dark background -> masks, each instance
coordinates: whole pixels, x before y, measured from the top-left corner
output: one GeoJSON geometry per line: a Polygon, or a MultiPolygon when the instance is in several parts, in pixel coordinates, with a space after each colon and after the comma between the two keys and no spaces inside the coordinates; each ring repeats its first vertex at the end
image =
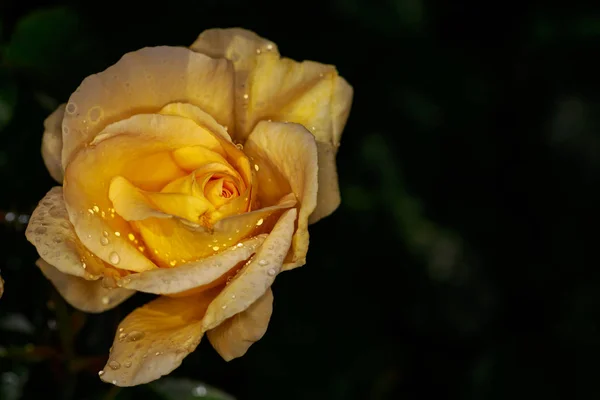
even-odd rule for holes
{"type": "Polygon", "coordinates": [[[244,357],[225,364],[205,340],[170,377],[154,385],[121,390],[100,382],[96,371],[104,365],[118,320],[149,298],[139,295],[114,310],[100,315],[85,315],[65,305],[34,265],[36,252],[23,235],[23,224],[17,220],[0,222],[0,267],[7,286],[0,304],[0,399],[188,399],[196,383],[171,378],[189,378],[221,389],[240,399],[600,399],[600,305],[596,207],[600,199],[600,79],[600,7],[584,7],[571,0],[555,6],[521,2],[390,0],[347,0],[262,3],[234,0],[147,2],[137,7],[122,2],[32,2],[1,0],[0,15],[0,211],[27,215],[53,184],[39,153],[44,118],[76,88],[83,78],[116,62],[126,52],[153,45],[188,45],[206,28],[242,26],[274,41],[284,56],[333,64],[355,88],[355,99],[338,158],[343,204],[335,214],[311,227],[311,245],[307,266],[279,276],[274,286],[275,308],[268,332],[244,357]]]}

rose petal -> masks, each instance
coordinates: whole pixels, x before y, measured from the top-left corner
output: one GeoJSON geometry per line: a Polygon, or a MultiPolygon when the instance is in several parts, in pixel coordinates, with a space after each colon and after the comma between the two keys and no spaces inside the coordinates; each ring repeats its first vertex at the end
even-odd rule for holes
{"type": "Polygon", "coordinates": [[[244,241],[226,251],[189,263],[174,268],[153,270],[130,275],[117,282],[117,286],[155,294],[175,294],[211,284],[218,280],[239,263],[249,258],[263,242],[267,235],[260,235],[244,241]]]}
{"type": "Polygon", "coordinates": [[[221,356],[225,361],[229,361],[235,358],[243,356],[253,343],[261,339],[266,332],[273,308],[273,295],[270,287],[264,295],[257,300],[248,308],[244,311],[233,316],[215,328],[207,332],[207,336],[212,346],[221,356]]]}
{"type": "Polygon", "coordinates": [[[166,104],[176,101],[194,104],[215,118],[221,125],[233,126],[233,100],[234,80],[232,64],[225,59],[213,59],[185,48],[161,46],[145,48],[125,55],[115,64],[104,71],[87,77],[70,98],[65,113],[63,140],[62,165],[67,167],[77,149],[90,142],[105,127],[113,122],[123,120],[135,114],[156,112],[166,104]]]}
{"type": "Polygon", "coordinates": [[[337,176],[335,158],[343,130],[351,108],[353,89],[345,80],[338,75],[334,67],[308,61],[300,63],[289,59],[281,59],[276,51],[265,51],[265,45],[268,41],[251,32],[239,29],[216,29],[203,32],[190,48],[194,50],[215,57],[225,57],[233,62],[236,73],[236,139],[243,142],[259,120],[289,121],[302,124],[313,133],[323,149],[319,153],[319,178],[324,180],[323,185],[319,184],[317,206],[310,220],[311,224],[332,213],[340,205],[338,182],[330,179],[337,176]],[[329,151],[329,145],[333,145],[335,151],[329,151]]]}
{"type": "Polygon", "coordinates": [[[135,310],[126,317],[119,325],[108,362],[100,374],[102,380],[112,383],[118,386],[132,386],[147,383],[171,372],[180,365],[184,357],[194,350],[200,342],[203,333],[201,320],[208,305],[220,287],[197,295],[181,298],[160,297],[135,310]]]}
{"type": "Polygon", "coordinates": [[[317,205],[307,221],[311,224],[329,215],[335,211],[341,202],[338,180],[336,161],[337,148],[328,143],[322,142],[316,142],[317,147],[319,171],[318,172],[318,184],[317,205]]]}
{"type": "Polygon", "coordinates": [[[63,169],[61,164],[62,142],[62,123],[65,110],[66,104],[61,104],[54,112],[48,116],[44,122],[44,131],[42,139],[42,146],[41,150],[44,163],[50,174],[57,182],[62,183],[63,177],[63,169]]]}
{"type": "Polygon", "coordinates": [[[203,319],[203,325],[205,330],[213,329],[229,318],[247,309],[268,290],[281,269],[286,255],[291,246],[297,214],[296,209],[290,209],[282,215],[269,235],[250,262],[241,269],[238,273],[210,304],[203,319]]]}
{"type": "Polygon", "coordinates": [[[119,268],[139,272],[157,267],[148,259],[149,254],[146,248],[138,246],[127,238],[130,234],[135,235],[128,222],[114,212],[108,189],[112,179],[117,176],[121,176],[130,181],[137,187],[144,189],[143,183],[133,181],[134,176],[128,175],[136,161],[156,153],[169,152],[182,147],[193,146],[208,146],[220,152],[220,142],[210,133],[189,119],[175,116],[141,114],[110,125],[97,137],[91,145],[81,150],[66,169],[64,190],[65,202],[77,234],[87,248],[103,260],[119,268]]]}
{"type": "Polygon", "coordinates": [[[202,197],[196,197],[188,194],[172,193],[156,193],[143,191],[137,188],[124,178],[119,176],[111,180],[109,191],[109,197],[117,213],[123,218],[128,221],[143,220],[147,218],[168,218],[172,216],[176,216],[190,220],[196,220],[208,210],[213,208],[209,201],[202,197]]]}
{"type": "Polygon", "coordinates": [[[264,228],[269,225],[269,219],[278,216],[280,211],[292,207],[297,203],[291,194],[282,198],[280,202],[272,206],[249,212],[225,218],[219,221],[210,229],[200,225],[177,219],[165,219],[151,218],[133,223],[139,231],[145,242],[154,252],[154,260],[162,267],[173,267],[180,264],[198,260],[224,250],[243,239],[264,232],[264,228]]]}
{"type": "Polygon", "coordinates": [[[309,238],[308,231],[308,218],[315,208],[318,185],[317,180],[318,173],[317,150],[314,138],[302,125],[261,121],[246,141],[245,149],[248,155],[252,156],[257,163],[265,165],[265,168],[259,167],[257,174],[259,189],[259,200],[261,196],[261,192],[278,184],[279,179],[266,175],[268,170],[275,170],[286,179],[300,203],[298,214],[297,228],[293,241],[291,259],[286,264],[285,269],[290,269],[304,264],[307,251],[309,238]],[[270,163],[271,167],[267,167],[270,163]]]}
{"type": "Polygon", "coordinates": [[[56,268],[40,258],[36,263],[44,275],[53,285],[56,289],[67,302],[75,308],[88,313],[99,313],[111,309],[115,307],[133,295],[136,291],[118,288],[107,288],[103,287],[101,281],[92,281],[62,273],[56,268]]]}
{"type": "Polygon", "coordinates": [[[42,259],[63,273],[91,280],[100,278],[105,269],[105,264],[91,253],[81,242],[77,236],[72,225],[69,220],[64,201],[62,187],[57,186],[51,189],[40,202],[32,214],[25,234],[27,238],[36,248],[42,259]]]}

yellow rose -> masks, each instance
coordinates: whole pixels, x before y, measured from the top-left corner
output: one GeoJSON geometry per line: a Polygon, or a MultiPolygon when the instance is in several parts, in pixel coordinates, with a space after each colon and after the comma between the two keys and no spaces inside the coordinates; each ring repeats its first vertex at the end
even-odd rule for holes
{"type": "Polygon", "coordinates": [[[64,185],[51,189],[32,214],[26,235],[41,255],[37,266],[71,305],[86,312],[101,312],[116,306],[137,291],[162,295],[126,317],[119,326],[107,365],[100,373],[101,379],[123,387],[150,382],[178,367],[185,356],[195,349],[205,331],[213,347],[226,361],[241,356],[265,333],[272,311],[273,297],[270,287],[278,273],[304,264],[308,247],[308,225],[331,213],[340,205],[335,158],[352,99],[352,89],[333,67],[313,62],[297,62],[280,57],[275,44],[243,29],[214,29],[203,32],[190,47],[149,47],[128,54],[108,69],[85,79],[69,100],[46,120],[41,153],[52,176],[64,185]]]}

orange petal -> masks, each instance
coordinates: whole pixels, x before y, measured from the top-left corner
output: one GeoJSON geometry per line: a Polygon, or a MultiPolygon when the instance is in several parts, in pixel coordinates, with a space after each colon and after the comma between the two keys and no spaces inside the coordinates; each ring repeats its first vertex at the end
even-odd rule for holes
{"type": "Polygon", "coordinates": [[[232,66],[227,60],[211,58],[180,47],[148,47],[125,55],[115,64],[104,71],[87,77],[71,96],[67,105],[64,123],[62,165],[67,167],[77,149],[92,141],[95,136],[109,124],[125,119],[135,114],[156,112],[166,104],[176,101],[186,102],[197,106],[214,117],[222,125],[233,126],[233,103],[234,78],[232,66]]]}
{"type": "Polygon", "coordinates": [[[208,257],[170,269],[160,269],[133,274],[123,278],[117,282],[117,286],[155,294],[175,294],[183,292],[210,284],[218,280],[239,263],[249,258],[263,242],[267,235],[260,235],[253,238],[243,241],[227,250],[208,257]]]}
{"type": "Polygon", "coordinates": [[[290,209],[282,215],[269,235],[250,262],[241,269],[236,276],[218,295],[211,303],[207,310],[203,320],[203,325],[205,330],[213,329],[229,318],[247,309],[264,294],[271,286],[276,276],[280,271],[285,258],[291,245],[297,214],[296,209],[290,209]]]}
{"type": "MultiPolygon", "coordinates": [[[[318,173],[317,150],[314,138],[302,125],[261,121],[256,127],[245,144],[246,153],[254,157],[255,162],[271,166],[263,170],[276,170],[289,184],[300,203],[298,214],[297,228],[293,241],[291,259],[284,269],[290,269],[304,264],[307,251],[309,238],[308,231],[308,218],[315,208],[318,186],[317,179],[318,173]]],[[[257,173],[259,184],[259,200],[261,191],[274,190],[273,185],[277,185],[278,180],[265,175],[261,176],[262,167],[257,173]]]]}
{"type": "Polygon", "coordinates": [[[157,267],[147,258],[147,252],[141,251],[127,238],[130,234],[135,234],[128,222],[113,212],[113,205],[109,197],[109,186],[112,179],[117,176],[122,176],[131,182],[131,177],[127,175],[131,163],[156,153],[169,152],[182,147],[195,146],[220,146],[219,141],[211,134],[187,118],[173,116],[141,114],[110,125],[93,141],[92,145],[80,150],[74,159],[66,168],[64,194],[69,216],[81,241],[95,254],[103,260],[119,268],[139,272],[157,267]]]}
{"type": "Polygon", "coordinates": [[[62,187],[57,186],[51,189],[40,202],[32,214],[25,234],[27,238],[36,248],[42,259],[62,273],[91,280],[98,279],[102,276],[105,269],[105,264],[91,253],[81,242],[77,236],[73,226],[69,220],[64,201],[62,187]]]}
{"type": "Polygon", "coordinates": [[[44,122],[44,131],[42,139],[42,146],[41,150],[44,163],[50,174],[57,182],[62,183],[63,177],[63,169],[61,163],[62,141],[62,123],[66,104],[61,104],[54,112],[48,116],[44,122]]]}
{"type": "Polygon", "coordinates": [[[133,311],[120,324],[112,348],[108,362],[100,374],[102,380],[118,386],[132,386],[150,382],[170,373],[180,365],[184,357],[194,350],[201,340],[203,333],[201,321],[208,305],[220,288],[205,292],[199,295],[180,298],[160,297],[133,311]]]}
{"type": "Polygon", "coordinates": [[[266,332],[273,308],[273,295],[270,287],[264,295],[257,300],[248,308],[244,311],[235,315],[215,328],[207,332],[207,336],[212,346],[221,356],[225,361],[229,361],[235,358],[243,356],[253,343],[261,339],[266,332]]]}
{"type": "Polygon", "coordinates": [[[104,288],[100,281],[91,281],[81,278],[63,273],[42,259],[38,259],[36,263],[46,278],[49,279],[56,289],[67,302],[75,308],[85,312],[94,313],[99,313],[111,309],[115,307],[133,295],[136,291],[118,288],[104,288]]]}

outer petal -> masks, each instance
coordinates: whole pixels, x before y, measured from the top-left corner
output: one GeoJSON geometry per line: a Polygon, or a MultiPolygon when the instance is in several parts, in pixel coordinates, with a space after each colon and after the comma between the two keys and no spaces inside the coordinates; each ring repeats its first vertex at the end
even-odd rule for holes
{"type": "Polygon", "coordinates": [[[300,203],[298,214],[297,228],[293,241],[291,258],[284,269],[290,269],[304,264],[309,242],[308,227],[308,218],[315,208],[318,187],[317,178],[318,171],[317,150],[314,138],[304,127],[298,124],[289,124],[261,121],[248,139],[245,146],[246,152],[259,164],[263,164],[265,168],[260,167],[257,173],[259,188],[259,200],[261,191],[273,190],[273,184],[277,185],[278,179],[267,175],[269,170],[275,170],[286,179],[300,203]]]}
{"type": "Polygon", "coordinates": [[[220,288],[205,292],[199,295],[182,298],[159,297],[142,307],[135,310],[120,323],[108,362],[100,374],[102,380],[121,386],[133,386],[149,382],[171,372],[180,365],[184,357],[194,350],[199,343],[203,334],[201,321],[208,305],[220,288]]]}
{"type": "Polygon", "coordinates": [[[203,32],[190,48],[194,50],[215,57],[225,57],[233,62],[236,73],[236,139],[243,142],[260,120],[288,121],[302,124],[314,134],[320,146],[319,156],[320,180],[317,207],[310,219],[311,223],[332,213],[340,204],[338,181],[331,178],[337,177],[335,158],[343,130],[350,111],[353,94],[353,89],[343,78],[339,77],[334,67],[308,61],[300,63],[289,59],[280,59],[273,44],[249,31],[238,29],[214,29],[203,32]]]}
{"type": "Polygon", "coordinates": [[[254,302],[249,308],[242,312],[233,316],[215,328],[207,332],[208,339],[214,348],[222,357],[225,361],[229,361],[235,358],[243,356],[253,343],[261,339],[266,332],[273,308],[273,295],[270,287],[264,295],[254,302]]]}
{"type": "Polygon", "coordinates": [[[90,281],[74,276],[65,274],[46,262],[42,259],[38,259],[36,263],[46,278],[49,279],[57,290],[66,301],[74,307],[82,311],[92,313],[99,313],[115,307],[133,295],[136,291],[118,288],[106,288],[102,286],[101,281],[90,281]]]}
{"type": "Polygon", "coordinates": [[[119,268],[138,272],[155,268],[155,264],[150,261],[147,249],[140,247],[128,239],[129,234],[136,235],[129,224],[114,212],[112,203],[109,198],[109,183],[114,176],[122,176],[136,185],[145,189],[142,183],[134,181],[135,177],[127,173],[138,160],[160,152],[168,152],[182,147],[200,145],[220,147],[219,141],[203,128],[186,118],[174,116],[140,114],[110,125],[97,137],[91,145],[81,150],[67,167],[65,173],[64,195],[70,219],[73,223],[78,236],[87,248],[103,260],[119,268]]]}
{"type": "Polygon", "coordinates": [[[142,49],[125,55],[114,65],[103,72],[87,77],[69,99],[63,124],[63,142],[62,165],[66,167],[77,149],[90,142],[108,124],[125,119],[135,114],[155,112],[167,104],[176,101],[191,103],[213,116],[221,125],[233,126],[233,99],[234,79],[232,65],[225,59],[212,59],[184,48],[163,46],[142,49]]]}
{"type": "Polygon", "coordinates": [[[222,322],[235,315],[246,310],[268,290],[282,267],[284,259],[291,245],[297,213],[295,208],[285,212],[274,227],[272,231],[250,262],[245,265],[231,281],[212,302],[208,308],[203,320],[204,329],[209,330],[219,326],[222,322]]]}
{"type": "Polygon", "coordinates": [[[160,269],[133,274],[123,278],[117,282],[117,286],[133,289],[144,292],[158,294],[176,294],[200,287],[205,288],[216,286],[215,283],[224,284],[229,271],[233,269],[240,263],[248,259],[264,241],[266,235],[259,235],[232,247],[227,251],[218,253],[198,261],[185,264],[176,268],[160,269]]]}
{"type": "Polygon", "coordinates": [[[93,280],[100,278],[105,269],[105,264],[91,253],[79,240],[68,217],[63,198],[62,187],[57,186],[51,189],[40,202],[32,215],[25,233],[26,237],[36,248],[42,259],[62,273],[93,280]]]}
{"type": "Polygon", "coordinates": [[[44,162],[50,174],[57,182],[62,183],[63,177],[63,169],[61,164],[62,142],[62,125],[66,104],[61,104],[54,112],[48,116],[44,122],[44,131],[42,139],[42,146],[41,151],[44,162]]]}

